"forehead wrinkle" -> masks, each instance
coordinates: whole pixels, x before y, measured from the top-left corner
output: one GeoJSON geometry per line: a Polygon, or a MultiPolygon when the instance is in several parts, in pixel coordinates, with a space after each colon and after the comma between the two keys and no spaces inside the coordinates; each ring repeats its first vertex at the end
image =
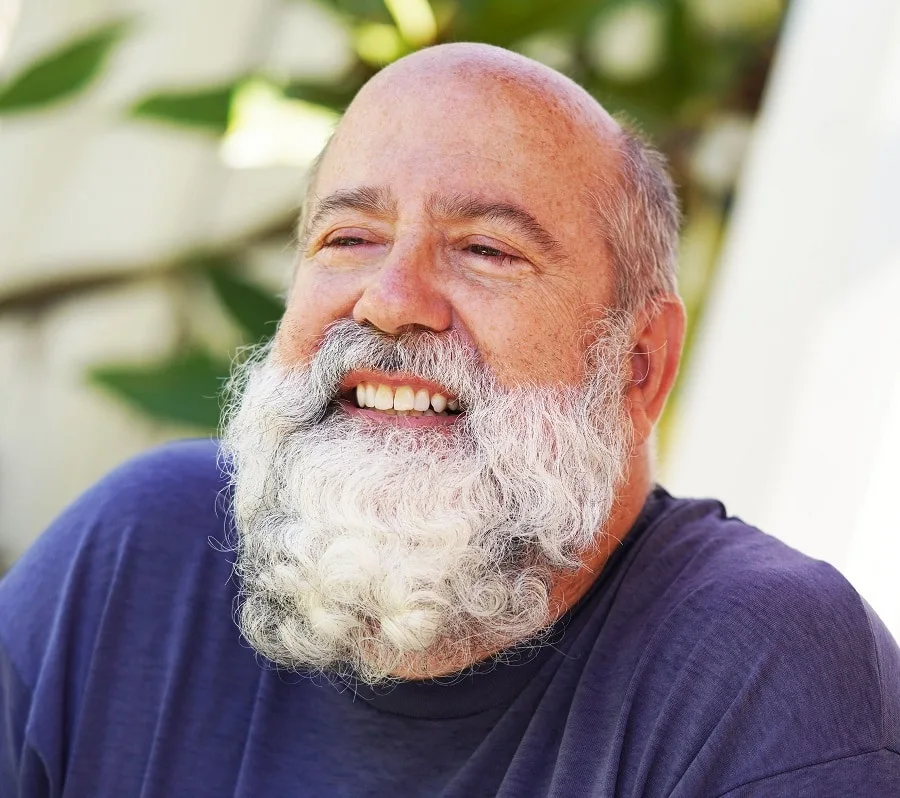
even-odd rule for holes
{"type": "Polygon", "coordinates": [[[498,202],[483,199],[474,195],[432,193],[426,201],[426,210],[431,216],[449,221],[477,220],[481,219],[504,222],[513,226],[529,241],[537,246],[548,259],[555,263],[564,259],[564,249],[561,243],[526,209],[512,203],[498,202]]]}

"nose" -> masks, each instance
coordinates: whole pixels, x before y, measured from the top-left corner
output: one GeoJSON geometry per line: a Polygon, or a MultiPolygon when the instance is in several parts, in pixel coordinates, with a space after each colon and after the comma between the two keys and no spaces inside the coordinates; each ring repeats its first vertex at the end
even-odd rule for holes
{"type": "Polygon", "coordinates": [[[452,307],[437,284],[437,275],[431,258],[424,252],[400,252],[395,248],[367,282],[353,309],[353,319],[361,323],[366,321],[389,335],[397,335],[409,327],[417,327],[439,332],[449,329],[452,321],[452,307]]]}

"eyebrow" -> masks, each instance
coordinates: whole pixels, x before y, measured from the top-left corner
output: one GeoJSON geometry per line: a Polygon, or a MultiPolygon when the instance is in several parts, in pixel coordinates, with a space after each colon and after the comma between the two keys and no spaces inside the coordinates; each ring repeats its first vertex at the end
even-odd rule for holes
{"type": "Polygon", "coordinates": [[[564,254],[563,246],[531,213],[521,206],[511,203],[491,201],[468,195],[445,195],[436,193],[431,195],[426,202],[426,208],[430,215],[448,221],[488,220],[502,222],[512,227],[526,240],[541,251],[545,257],[553,261],[560,261],[564,254]]]}
{"type": "MultiPolygon", "coordinates": [[[[432,217],[451,222],[479,220],[499,221],[515,229],[517,233],[534,246],[550,261],[558,262],[564,258],[564,247],[527,209],[512,203],[490,201],[471,195],[434,193],[426,200],[426,210],[432,217]]],[[[306,227],[305,237],[309,237],[328,217],[342,210],[355,210],[377,218],[390,218],[397,215],[397,202],[388,189],[375,186],[362,186],[356,188],[337,191],[319,202],[306,227]]]]}
{"type": "Polygon", "coordinates": [[[379,218],[386,218],[396,215],[396,202],[388,190],[384,188],[372,186],[363,186],[355,188],[339,190],[318,202],[315,210],[305,227],[303,238],[307,238],[330,216],[344,210],[356,210],[371,216],[379,218]]]}

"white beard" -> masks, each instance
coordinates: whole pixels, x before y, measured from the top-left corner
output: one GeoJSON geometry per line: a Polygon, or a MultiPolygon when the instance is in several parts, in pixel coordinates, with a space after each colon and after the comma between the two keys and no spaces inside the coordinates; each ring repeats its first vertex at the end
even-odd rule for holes
{"type": "Polygon", "coordinates": [[[628,319],[616,315],[601,325],[585,359],[585,385],[500,390],[473,352],[452,334],[408,333],[394,339],[348,320],[333,324],[308,368],[288,370],[260,357],[242,368],[242,390],[223,433],[223,446],[234,489],[237,560],[242,596],[239,621],[243,634],[259,653],[288,668],[339,673],[374,684],[399,673],[434,674],[449,662],[456,669],[517,642],[535,637],[554,620],[549,595],[555,577],[576,570],[583,555],[595,548],[612,511],[631,448],[631,429],[623,393],[630,377],[628,319]],[[437,429],[379,424],[349,414],[333,404],[338,384],[346,373],[358,367],[410,373],[448,387],[466,410],[455,424],[437,429]]]}

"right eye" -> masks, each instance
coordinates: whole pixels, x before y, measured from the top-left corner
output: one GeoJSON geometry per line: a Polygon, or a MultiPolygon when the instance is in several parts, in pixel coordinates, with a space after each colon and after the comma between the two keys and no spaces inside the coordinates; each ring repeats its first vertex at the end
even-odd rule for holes
{"type": "Polygon", "coordinates": [[[321,247],[335,250],[363,247],[380,243],[381,237],[365,227],[348,225],[334,228],[323,237],[321,247]]]}
{"type": "Polygon", "coordinates": [[[329,239],[325,242],[324,246],[329,247],[352,247],[368,243],[365,239],[355,236],[345,236],[335,236],[329,239]]]}

